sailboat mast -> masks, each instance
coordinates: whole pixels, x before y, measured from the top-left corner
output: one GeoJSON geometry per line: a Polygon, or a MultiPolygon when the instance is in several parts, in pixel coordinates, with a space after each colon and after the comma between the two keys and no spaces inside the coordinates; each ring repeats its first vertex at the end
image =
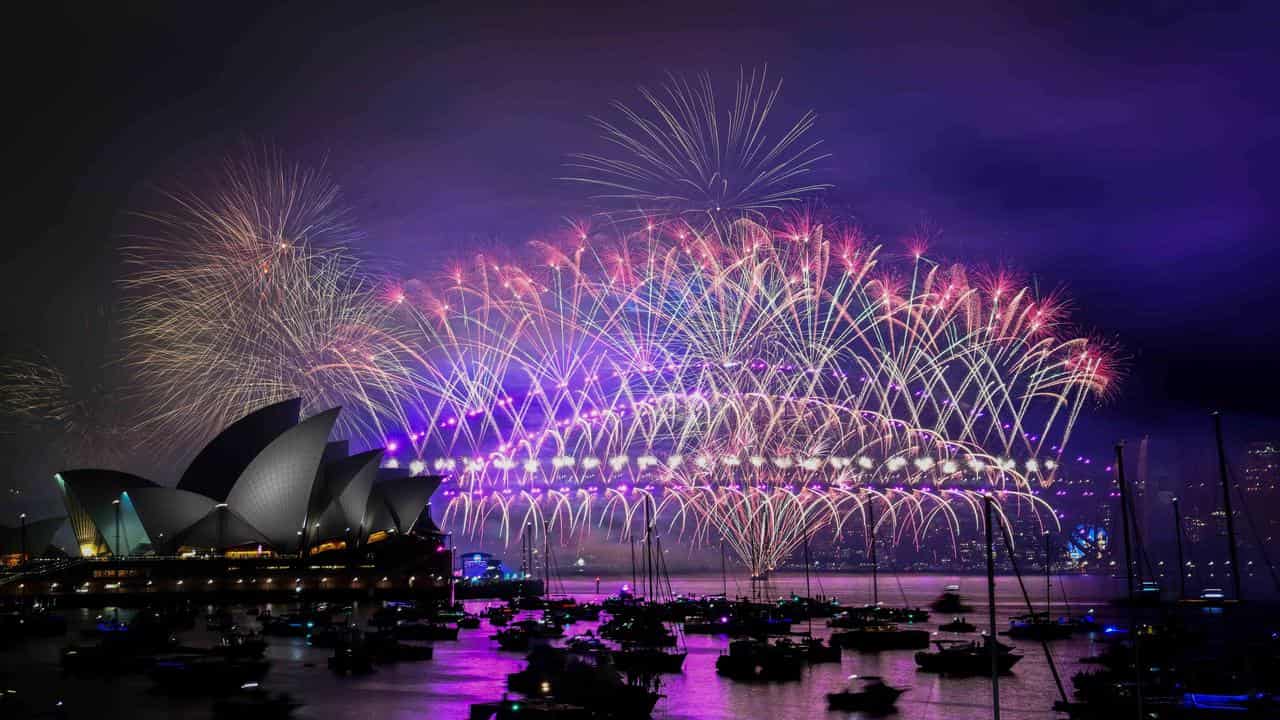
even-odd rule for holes
{"type": "Polygon", "coordinates": [[[720,543],[721,574],[722,576],[722,593],[727,599],[727,581],[726,560],[724,539],[722,539],[720,543]]]}
{"type": "Polygon", "coordinates": [[[549,548],[549,525],[545,520],[543,524],[544,544],[543,568],[544,570],[544,594],[550,594],[551,590],[550,579],[550,560],[551,560],[549,548]]]}
{"type": "Polygon", "coordinates": [[[1182,522],[1178,497],[1173,497],[1172,503],[1175,525],[1175,533],[1179,582],[1179,599],[1185,599],[1186,595],[1186,568],[1183,556],[1182,533],[1182,522]]]}
{"type": "Polygon", "coordinates": [[[867,503],[868,511],[868,523],[870,539],[870,557],[872,565],[872,576],[873,606],[878,606],[878,563],[876,545],[876,524],[873,500],[875,499],[873,493],[867,503]]]}
{"type": "Polygon", "coordinates": [[[995,592],[995,576],[993,534],[994,518],[992,497],[989,492],[983,496],[985,523],[985,541],[989,618],[990,630],[987,639],[991,662],[992,700],[993,720],[1000,720],[999,684],[999,647],[997,639],[995,592]]]}
{"type": "Polygon", "coordinates": [[[806,598],[811,596],[810,583],[810,572],[809,568],[810,562],[809,553],[808,534],[806,533],[803,540],[803,557],[805,565],[806,598]]]}
{"type": "Polygon", "coordinates": [[[646,578],[646,583],[645,598],[652,602],[653,593],[652,590],[653,583],[652,556],[652,522],[650,512],[649,499],[647,496],[644,501],[645,519],[645,536],[644,559],[646,578]]]}
{"type": "Polygon", "coordinates": [[[1123,442],[1115,444],[1117,479],[1120,496],[1120,511],[1125,552],[1126,585],[1128,602],[1132,609],[1135,600],[1134,593],[1133,563],[1132,558],[1132,543],[1129,524],[1127,484],[1124,471],[1123,442]]]}
{"type": "Polygon", "coordinates": [[[1045,571],[1046,593],[1046,614],[1051,620],[1052,612],[1051,608],[1052,600],[1051,577],[1051,536],[1050,531],[1046,530],[1044,534],[1045,548],[1045,571]]]}
{"type": "Polygon", "coordinates": [[[1223,509],[1225,514],[1229,553],[1234,592],[1237,602],[1243,602],[1241,577],[1242,569],[1238,561],[1238,556],[1227,464],[1224,447],[1220,413],[1213,413],[1219,470],[1223,494],[1223,509]]]}
{"type": "Polygon", "coordinates": [[[805,572],[806,594],[805,600],[806,606],[806,613],[808,620],[808,629],[810,637],[812,637],[812,596],[810,586],[810,574],[809,539],[807,531],[803,541],[803,556],[805,567],[805,572]]]}
{"type": "Polygon", "coordinates": [[[1126,578],[1128,601],[1129,636],[1131,641],[1134,659],[1136,708],[1138,717],[1143,718],[1143,697],[1141,681],[1140,646],[1141,634],[1137,626],[1132,555],[1129,525],[1129,505],[1127,485],[1124,468],[1123,441],[1116,445],[1116,458],[1117,478],[1120,494],[1122,522],[1125,544],[1126,578]]]}

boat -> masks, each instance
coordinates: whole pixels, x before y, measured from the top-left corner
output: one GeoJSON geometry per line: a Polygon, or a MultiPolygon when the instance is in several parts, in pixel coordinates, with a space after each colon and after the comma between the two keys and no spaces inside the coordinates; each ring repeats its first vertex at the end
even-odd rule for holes
{"type": "Polygon", "coordinates": [[[883,714],[892,710],[897,700],[908,689],[889,686],[879,676],[862,676],[854,675],[849,678],[849,688],[840,692],[827,694],[828,709],[832,710],[864,712],[874,714],[883,714]]]}
{"type": "Polygon", "coordinates": [[[869,605],[861,607],[847,609],[833,615],[827,623],[829,627],[838,628],[860,628],[868,625],[887,622],[913,624],[925,622],[930,618],[930,613],[922,609],[905,607],[897,608],[881,605],[869,605]]]}
{"type": "Polygon", "coordinates": [[[434,654],[433,646],[408,643],[398,640],[393,633],[383,631],[381,632],[369,632],[364,635],[364,643],[373,660],[380,664],[423,661],[432,659],[434,654]]]}
{"type": "Polygon", "coordinates": [[[122,622],[114,612],[110,617],[98,615],[93,628],[81,629],[82,638],[98,638],[105,644],[109,644],[118,649],[129,648],[137,650],[160,650],[173,647],[177,644],[176,638],[170,630],[170,624],[157,614],[149,611],[140,611],[130,622],[122,622]]]}
{"type": "Polygon", "coordinates": [[[283,637],[301,637],[307,635],[316,625],[315,620],[298,614],[288,614],[280,616],[260,616],[259,621],[262,626],[262,633],[265,635],[283,637]]]}
{"type": "Polygon", "coordinates": [[[519,627],[509,627],[501,630],[491,636],[493,640],[497,641],[501,650],[516,651],[525,651],[529,649],[531,642],[531,636],[529,632],[523,628],[519,627]]]}
{"type": "Polygon", "coordinates": [[[350,674],[355,675],[373,672],[373,657],[363,644],[342,645],[335,649],[334,653],[327,661],[329,669],[338,674],[343,675],[350,674]]]}
{"type": "Polygon", "coordinates": [[[791,600],[779,602],[779,608],[785,611],[789,608],[802,611],[809,626],[801,643],[808,664],[816,664],[841,661],[841,648],[833,642],[826,642],[813,636],[813,620],[814,616],[832,617],[838,609],[838,602],[831,600],[816,602],[812,599],[809,568],[811,564],[809,553],[808,535],[806,534],[803,545],[805,568],[805,597],[800,598],[793,594],[791,600]]]}
{"type": "Polygon", "coordinates": [[[522,627],[534,637],[545,638],[559,638],[564,636],[564,629],[562,625],[553,620],[544,617],[538,620],[526,620],[515,623],[516,627],[522,627]]]}
{"type": "Polygon", "coordinates": [[[874,652],[888,650],[928,648],[930,637],[929,631],[914,629],[903,629],[892,623],[877,622],[868,624],[862,627],[833,633],[831,637],[831,644],[838,647],[866,652],[874,652]]]}
{"type": "Polygon", "coordinates": [[[839,612],[830,618],[827,623],[828,627],[840,629],[861,628],[876,621],[863,611],[850,609],[839,612]]]}
{"type": "MultiPolygon", "coordinates": [[[[976,641],[944,640],[934,640],[935,652],[916,652],[915,659],[920,670],[951,675],[977,675],[990,674],[992,670],[991,654],[987,646],[976,641]]],[[[1012,647],[997,643],[997,669],[1000,674],[1008,673],[1011,669],[1023,656],[1014,652],[1012,647]]],[[[997,642],[987,637],[987,642],[997,642]]]]}
{"type": "MultiPolygon", "coordinates": [[[[353,627],[348,627],[335,646],[333,655],[328,659],[328,667],[337,674],[364,674],[373,671],[373,653],[364,633],[353,627]]],[[[386,637],[387,630],[373,636],[379,639],[386,637]]]]}
{"type": "Polygon", "coordinates": [[[670,650],[658,647],[624,645],[622,649],[612,652],[613,663],[623,673],[646,673],[650,674],[679,673],[683,671],[683,665],[688,653],[684,651],[670,650]]]}
{"type": "Polygon", "coordinates": [[[424,616],[414,605],[409,603],[389,602],[383,605],[385,606],[375,611],[370,619],[369,624],[382,628],[392,627],[402,622],[418,620],[424,616]]]}
{"type": "Polygon", "coordinates": [[[595,715],[583,707],[542,698],[514,699],[504,697],[501,701],[493,703],[476,703],[471,705],[468,720],[591,720],[595,715]]]}
{"type": "Polygon", "coordinates": [[[606,662],[590,662],[588,658],[574,655],[563,649],[544,645],[535,647],[528,656],[528,665],[521,671],[508,675],[508,689],[531,698],[550,699],[586,708],[593,717],[627,719],[649,718],[661,694],[656,690],[657,682],[651,677],[633,676],[626,682],[616,669],[606,662]]]}
{"type": "Polygon", "coordinates": [[[1122,607],[1131,605],[1135,607],[1150,608],[1160,607],[1163,603],[1162,590],[1158,582],[1150,580],[1142,580],[1131,599],[1126,595],[1112,600],[1113,605],[1122,607]]]}
{"type": "Polygon", "coordinates": [[[215,701],[212,708],[215,716],[220,717],[236,718],[240,720],[267,720],[290,717],[296,709],[302,705],[286,693],[271,693],[261,688],[257,682],[249,682],[241,686],[240,690],[228,696],[215,701]]]}
{"type": "Polygon", "coordinates": [[[910,624],[927,622],[930,617],[929,611],[916,607],[893,607],[882,605],[876,605],[870,611],[873,618],[893,622],[910,624]]]}
{"type": "Polygon", "coordinates": [[[1250,717],[1280,717],[1280,695],[1257,692],[1245,694],[1232,694],[1187,692],[1182,695],[1182,707],[1189,711],[1200,711],[1206,714],[1215,712],[1227,715],[1250,717]]]}
{"type": "Polygon", "coordinates": [[[791,633],[793,623],[791,619],[782,616],[774,605],[741,601],[732,603],[717,600],[713,602],[704,602],[697,613],[687,615],[682,624],[684,633],[728,635],[732,637],[744,637],[785,636],[791,633]]]}
{"type": "Polygon", "coordinates": [[[457,625],[451,626],[436,622],[424,621],[410,621],[397,624],[394,629],[396,636],[402,639],[431,641],[446,640],[457,640],[459,629],[457,625]]]}
{"type": "Polygon", "coordinates": [[[728,653],[718,657],[716,663],[717,674],[742,682],[780,682],[800,680],[802,669],[806,664],[803,650],[792,643],[770,643],[764,640],[742,639],[730,642],[728,653]]]}
{"type": "Polygon", "coordinates": [[[177,656],[157,659],[149,673],[154,682],[162,689],[168,692],[194,694],[216,694],[233,691],[247,683],[260,680],[269,669],[269,662],[262,660],[233,659],[209,656],[177,656]]]}
{"type": "Polygon", "coordinates": [[[611,648],[592,632],[588,630],[586,633],[573,636],[566,642],[565,647],[571,652],[579,654],[597,654],[610,652],[611,648]]]}
{"type": "Polygon", "coordinates": [[[949,614],[960,614],[972,612],[973,607],[964,602],[959,592],[959,586],[954,584],[945,586],[942,593],[931,603],[931,609],[937,612],[949,614]]]}
{"type": "Polygon", "coordinates": [[[1205,587],[1200,592],[1198,598],[1201,603],[1208,606],[1220,606],[1226,604],[1226,593],[1221,587],[1205,587]]]}
{"type": "Polygon", "coordinates": [[[809,664],[815,664],[841,661],[841,648],[836,644],[825,642],[821,638],[805,637],[800,644],[804,648],[809,664]]]}
{"type": "Polygon", "coordinates": [[[229,610],[224,609],[219,611],[206,614],[205,620],[206,630],[213,632],[230,631],[235,625],[233,616],[229,610]]]}
{"type": "Polygon", "coordinates": [[[954,617],[950,622],[939,625],[939,631],[943,632],[962,633],[970,633],[976,631],[976,626],[962,617],[954,617]]]}
{"type": "Polygon", "coordinates": [[[1010,621],[1010,628],[1002,634],[1012,638],[1045,641],[1064,639],[1070,637],[1074,630],[1073,626],[1065,622],[1054,620],[1045,613],[1033,613],[1013,617],[1010,621]]]}
{"type": "Polygon", "coordinates": [[[600,626],[599,631],[601,636],[620,643],[659,647],[674,647],[677,643],[676,637],[655,614],[646,612],[627,616],[616,616],[600,626]]]}
{"type": "Polygon", "coordinates": [[[345,623],[340,625],[327,625],[316,628],[307,634],[307,644],[313,647],[329,649],[336,647],[345,640],[351,631],[345,623]]]}
{"type": "Polygon", "coordinates": [[[775,607],[780,615],[795,620],[818,618],[830,618],[843,609],[835,599],[802,597],[797,595],[793,595],[789,598],[777,601],[775,607]]]}
{"type": "Polygon", "coordinates": [[[47,608],[37,607],[29,610],[17,610],[0,613],[0,645],[11,639],[29,636],[48,637],[56,637],[66,634],[67,625],[65,617],[49,612],[47,608]]]}
{"type": "Polygon", "coordinates": [[[515,611],[509,607],[502,605],[495,605],[486,609],[485,614],[491,625],[498,626],[503,626],[509,623],[514,617],[515,611]]]}
{"type": "Polygon", "coordinates": [[[611,614],[617,614],[634,610],[644,605],[644,598],[638,596],[631,590],[630,586],[624,584],[616,595],[612,595],[604,599],[601,604],[603,610],[611,614]]]}
{"type": "Polygon", "coordinates": [[[580,603],[568,609],[568,612],[575,621],[598,621],[603,608],[599,603],[580,603]]]}
{"type": "Polygon", "coordinates": [[[235,630],[221,634],[217,644],[208,648],[179,647],[175,650],[180,653],[195,654],[202,654],[237,659],[258,659],[264,655],[267,644],[258,633],[241,630],[235,630]]]}
{"type": "Polygon", "coordinates": [[[536,620],[524,620],[500,630],[491,637],[499,643],[501,649],[521,651],[528,650],[533,640],[543,640],[563,637],[563,628],[558,625],[536,620]]]}
{"type": "Polygon", "coordinates": [[[72,644],[64,647],[60,654],[60,665],[64,673],[75,674],[108,675],[132,672],[142,672],[150,668],[159,652],[168,652],[174,648],[165,648],[159,651],[104,639],[102,643],[90,645],[72,644]]]}

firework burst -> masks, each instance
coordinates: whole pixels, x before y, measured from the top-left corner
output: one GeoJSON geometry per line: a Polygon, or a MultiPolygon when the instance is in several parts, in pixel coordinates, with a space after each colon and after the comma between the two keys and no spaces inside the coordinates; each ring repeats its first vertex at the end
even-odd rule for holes
{"type": "Polygon", "coordinates": [[[122,283],[128,297],[125,324],[126,362],[145,397],[149,414],[141,425],[172,440],[196,441],[225,426],[251,408],[290,397],[302,397],[306,412],[344,405],[342,432],[358,437],[380,437],[384,422],[404,423],[401,407],[414,396],[415,378],[406,361],[409,352],[388,322],[389,313],[382,281],[367,274],[348,248],[354,235],[339,202],[337,188],[319,175],[268,156],[225,164],[222,174],[202,193],[168,195],[173,211],[144,216],[154,231],[138,238],[124,251],[131,270],[122,283]]]}
{"type": "Polygon", "coordinates": [[[816,118],[812,112],[806,112],[791,126],[776,124],[771,117],[783,83],[769,80],[767,68],[740,74],[732,105],[722,105],[717,99],[710,76],[705,73],[692,80],[672,74],[658,90],[639,88],[645,104],[638,109],[617,101],[613,103],[620,120],[593,119],[615,154],[574,153],[567,164],[576,174],[565,179],[583,183],[593,189],[593,197],[618,211],[618,218],[659,220],[678,216],[696,224],[725,221],[745,216],[756,217],[795,203],[830,186],[812,179],[817,165],[828,156],[820,151],[820,141],[809,138],[816,118]]]}
{"type": "Polygon", "coordinates": [[[407,433],[421,464],[453,477],[445,517],[469,534],[497,526],[506,537],[529,522],[569,537],[599,527],[624,537],[635,530],[638,508],[652,502],[666,527],[696,541],[724,538],[755,574],[770,571],[813,531],[841,527],[873,508],[897,541],[920,541],[931,528],[959,529],[962,516],[978,517],[977,498],[988,491],[1054,521],[1032,489],[1050,482],[1082,406],[1113,384],[1111,361],[1092,341],[1069,332],[1060,303],[1045,301],[1007,275],[989,277],[917,254],[897,264],[853,233],[832,233],[809,217],[789,217],[771,226],[741,218],[722,232],[674,219],[610,241],[577,233],[565,243],[537,243],[538,260],[509,265],[484,257],[405,307],[423,335],[424,401],[416,428],[407,433]]]}
{"type": "Polygon", "coordinates": [[[61,466],[111,464],[123,459],[128,444],[123,442],[131,430],[121,416],[126,412],[121,403],[122,397],[103,382],[87,382],[78,374],[71,375],[47,358],[29,359],[12,357],[0,362],[0,414],[13,423],[17,431],[33,431],[40,434],[38,445],[46,449],[50,458],[61,466]]]}
{"type": "Polygon", "coordinates": [[[0,362],[0,414],[20,422],[47,423],[64,423],[73,421],[77,414],[77,404],[71,398],[71,385],[65,374],[44,357],[34,360],[11,357],[0,362]]]}

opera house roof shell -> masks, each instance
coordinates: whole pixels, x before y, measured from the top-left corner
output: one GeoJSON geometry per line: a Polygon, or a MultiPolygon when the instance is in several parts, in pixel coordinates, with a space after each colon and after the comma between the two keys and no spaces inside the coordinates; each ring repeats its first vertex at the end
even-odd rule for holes
{"type": "MultiPolygon", "coordinates": [[[[223,550],[255,545],[278,553],[295,553],[331,540],[357,545],[389,532],[409,533],[440,482],[439,478],[389,472],[379,467],[384,452],[381,448],[349,456],[346,441],[328,441],[340,410],[336,407],[301,420],[301,401],[294,398],[255,410],[217,435],[196,456],[173,488],[128,473],[98,469],[69,470],[55,474],[82,555],[172,554],[183,548],[223,550]]],[[[419,530],[437,532],[429,522],[419,530]]]]}

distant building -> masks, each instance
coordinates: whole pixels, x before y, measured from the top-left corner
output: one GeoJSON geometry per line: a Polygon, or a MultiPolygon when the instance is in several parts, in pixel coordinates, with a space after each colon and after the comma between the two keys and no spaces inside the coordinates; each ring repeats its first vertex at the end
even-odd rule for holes
{"type": "Polygon", "coordinates": [[[301,421],[301,400],[293,399],[263,407],[227,427],[196,456],[175,487],[162,486],[144,478],[113,470],[79,469],[55,473],[82,556],[189,555],[224,555],[230,557],[307,554],[353,549],[414,532],[437,544],[442,534],[432,523],[419,520],[441,478],[379,467],[383,449],[348,456],[347,443],[327,441],[340,410],[334,408],[301,421]]]}
{"type": "Polygon", "coordinates": [[[1253,494],[1275,493],[1280,486],[1280,443],[1270,442],[1253,442],[1248,446],[1242,470],[1241,489],[1244,493],[1253,494]]]}
{"type": "Polygon", "coordinates": [[[489,553],[481,552],[471,552],[461,555],[461,564],[462,578],[470,580],[501,580],[506,576],[506,572],[502,564],[489,553]]]}
{"type": "Polygon", "coordinates": [[[0,566],[15,566],[23,563],[30,559],[47,556],[54,535],[66,521],[66,517],[57,517],[38,520],[29,520],[23,515],[21,524],[17,527],[8,527],[0,526],[0,566]]]}

